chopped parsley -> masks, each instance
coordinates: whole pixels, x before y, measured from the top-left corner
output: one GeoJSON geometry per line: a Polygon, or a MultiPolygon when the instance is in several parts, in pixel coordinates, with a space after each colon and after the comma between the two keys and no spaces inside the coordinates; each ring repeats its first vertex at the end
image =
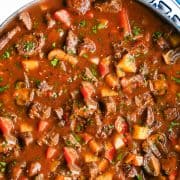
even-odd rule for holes
{"type": "Polygon", "coordinates": [[[98,76],[98,72],[96,66],[92,65],[90,68],[90,70],[93,75],[93,76],[97,77],[98,76]]]}
{"type": "Polygon", "coordinates": [[[143,180],[142,175],[137,175],[136,178],[137,176],[137,180],[143,180]]]}
{"type": "Polygon", "coordinates": [[[154,41],[156,41],[161,37],[163,36],[163,32],[157,31],[153,33],[152,37],[154,41]]]}
{"type": "Polygon", "coordinates": [[[0,77],[0,82],[4,81],[3,80],[3,77],[0,77]]]}
{"type": "Polygon", "coordinates": [[[134,26],[132,30],[134,36],[139,36],[137,35],[141,34],[142,31],[140,27],[136,26],[134,26]]]}
{"type": "Polygon", "coordinates": [[[9,85],[4,85],[6,86],[0,86],[0,93],[4,92],[5,91],[9,88],[9,85]]]}
{"type": "Polygon", "coordinates": [[[80,27],[85,27],[87,24],[88,23],[84,20],[82,20],[79,24],[80,27]]]}
{"type": "Polygon", "coordinates": [[[97,34],[97,25],[96,25],[92,27],[92,32],[95,34],[97,34]]]}
{"type": "Polygon", "coordinates": [[[11,55],[10,51],[7,50],[2,54],[1,59],[9,59],[11,55]]]}
{"type": "Polygon", "coordinates": [[[105,23],[99,23],[97,26],[97,28],[98,30],[107,28],[107,24],[105,23]]]}
{"type": "Polygon", "coordinates": [[[35,43],[31,41],[26,41],[28,42],[25,42],[23,47],[26,52],[29,52],[33,50],[35,46],[35,43]]]}
{"type": "Polygon", "coordinates": [[[172,131],[174,127],[180,126],[180,123],[178,122],[172,121],[169,126],[169,127],[168,131],[171,132],[172,131]]]}
{"type": "Polygon", "coordinates": [[[7,163],[2,161],[0,161],[0,172],[4,173],[6,169],[7,163]]]}
{"type": "Polygon", "coordinates": [[[180,78],[172,77],[172,80],[179,84],[180,82],[180,78]]]}
{"type": "Polygon", "coordinates": [[[50,62],[53,67],[56,67],[58,65],[59,61],[59,59],[55,58],[50,61],[52,62],[50,62]]]}
{"type": "Polygon", "coordinates": [[[180,97],[180,93],[177,93],[176,95],[179,99],[180,97]]]}
{"type": "Polygon", "coordinates": [[[119,152],[116,157],[116,161],[121,161],[123,157],[123,156],[122,152],[119,152]]]}
{"type": "Polygon", "coordinates": [[[73,135],[77,142],[82,143],[82,138],[78,135],[75,133],[73,133],[73,135]]]}

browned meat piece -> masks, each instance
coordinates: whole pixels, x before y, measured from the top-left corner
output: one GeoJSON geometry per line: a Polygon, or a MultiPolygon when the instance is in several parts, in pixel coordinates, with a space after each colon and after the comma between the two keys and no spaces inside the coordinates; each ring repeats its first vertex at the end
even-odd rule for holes
{"type": "Polygon", "coordinates": [[[19,18],[24,24],[27,29],[27,30],[31,30],[33,25],[32,22],[30,15],[27,11],[20,13],[19,18]]]}
{"type": "Polygon", "coordinates": [[[16,46],[18,51],[20,55],[24,56],[28,56],[37,55],[37,54],[41,55],[41,51],[43,47],[45,44],[45,39],[43,33],[37,33],[39,34],[24,35],[19,41],[16,46]]]}
{"type": "Polygon", "coordinates": [[[69,30],[66,40],[66,52],[69,54],[73,55],[77,53],[78,38],[76,34],[71,30],[69,30]]]}
{"type": "Polygon", "coordinates": [[[141,86],[145,86],[144,79],[142,75],[135,75],[131,77],[125,77],[121,79],[121,85],[123,89],[124,92],[127,93],[132,93],[135,88],[136,90],[136,88],[141,86]]]}
{"type": "Polygon", "coordinates": [[[51,86],[44,80],[41,82],[40,83],[37,87],[38,89],[37,88],[36,93],[39,97],[40,96],[47,95],[45,94],[49,91],[52,91],[53,87],[54,86],[51,86]]]}
{"type": "Polygon", "coordinates": [[[32,119],[38,118],[39,119],[46,119],[50,117],[51,113],[51,107],[49,107],[45,105],[43,105],[37,102],[35,102],[31,104],[28,112],[29,117],[32,119]]]}
{"type": "Polygon", "coordinates": [[[165,49],[169,48],[169,44],[168,43],[165,39],[166,38],[160,37],[157,41],[158,46],[162,49],[164,50],[165,49]]]}
{"type": "Polygon", "coordinates": [[[89,164],[89,169],[90,179],[96,179],[97,175],[98,175],[99,171],[97,164],[94,162],[93,162],[89,164]]]}
{"type": "Polygon", "coordinates": [[[17,26],[14,28],[6,34],[0,38],[0,50],[2,50],[9,42],[17,33],[21,31],[21,28],[18,26],[17,26]]]}
{"type": "Polygon", "coordinates": [[[51,17],[50,13],[47,13],[46,15],[46,19],[48,27],[48,29],[52,28],[56,23],[56,21],[51,17]]]}
{"type": "Polygon", "coordinates": [[[113,50],[114,54],[114,58],[117,59],[118,59],[122,58],[122,56],[126,51],[121,42],[121,41],[117,42],[113,42],[112,45],[113,50]]]}
{"type": "Polygon", "coordinates": [[[59,133],[54,132],[53,129],[51,131],[47,133],[42,135],[38,140],[37,142],[39,146],[42,146],[44,144],[50,146],[55,146],[59,143],[60,137],[59,133]]]}
{"type": "Polygon", "coordinates": [[[15,166],[13,162],[10,162],[8,167],[8,171],[9,179],[19,179],[19,178],[21,175],[26,166],[26,162],[24,162],[20,163],[16,162],[15,166]]]}
{"type": "Polygon", "coordinates": [[[76,13],[84,15],[90,8],[91,4],[91,0],[67,0],[67,3],[68,7],[72,8],[75,13],[76,11],[76,13]]]}
{"type": "Polygon", "coordinates": [[[166,109],[165,108],[164,113],[165,119],[169,121],[172,121],[176,119],[180,119],[180,112],[179,114],[180,110],[179,112],[178,108],[171,107],[166,109]]]}
{"type": "Polygon", "coordinates": [[[129,178],[133,178],[137,176],[137,171],[134,166],[128,164],[124,164],[123,167],[123,172],[124,172],[126,177],[129,178]]]}
{"type": "Polygon", "coordinates": [[[147,107],[147,106],[155,104],[154,103],[154,101],[151,94],[148,92],[145,93],[137,96],[135,96],[135,104],[142,110],[147,107]]]}
{"type": "Polygon", "coordinates": [[[151,152],[156,155],[156,156],[160,158],[163,155],[167,154],[167,139],[166,135],[161,133],[156,133],[158,134],[154,134],[149,137],[148,138],[146,141],[144,141],[142,145],[143,151],[148,153],[151,152]]]}
{"type": "Polygon", "coordinates": [[[104,97],[102,101],[102,110],[106,113],[104,114],[108,115],[112,114],[116,112],[116,103],[114,99],[112,98],[114,97],[104,97]]]}
{"type": "Polygon", "coordinates": [[[107,1],[102,3],[100,2],[99,2],[95,4],[95,8],[99,9],[101,12],[113,13],[117,13],[117,12],[121,11],[122,7],[122,1],[120,0],[107,0],[107,1]]]}
{"type": "Polygon", "coordinates": [[[63,109],[62,108],[58,108],[54,110],[54,111],[56,115],[59,120],[62,120],[63,114],[63,109]]]}
{"type": "Polygon", "coordinates": [[[38,173],[41,169],[41,164],[38,162],[32,162],[29,167],[28,170],[27,170],[30,177],[37,175],[38,173]]]}
{"type": "Polygon", "coordinates": [[[92,42],[92,40],[88,38],[84,38],[83,43],[80,44],[78,50],[78,52],[80,56],[88,52],[94,53],[96,50],[96,44],[95,44],[93,40],[92,42]]]}
{"type": "Polygon", "coordinates": [[[83,75],[83,80],[87,80],[93,82],[97,82],[97,78],[93,75],[89,68],[87,68],[86,66],[85,71],[83,75]]]}
{"type": "Polygon", "coordinates": [[[22,140],[23,145],[27,146],[31,144],[33,141],[33,137],[31,132],[25,132],[20,135],[20,139],[22,140]]]}
{"type": "Polygon", "coordinates": [[[159,159],[156,158],[153,154],[149,153],[145,155],[144,158],[144,168],[148,174],[152,175],[153,176],[158,176],[160,173],[160,164],[159,159]]]}
{"type": "Polygon", "coordinates": [[[167,158],[162,159],[161,163],[162,165],[162,169],[164,170],[165,174],[169,175],[176,170],[177,166],[178,162],[177,164],[177,159],[176,155],[172,153],[173,154],[169,154],[167,158]]]}

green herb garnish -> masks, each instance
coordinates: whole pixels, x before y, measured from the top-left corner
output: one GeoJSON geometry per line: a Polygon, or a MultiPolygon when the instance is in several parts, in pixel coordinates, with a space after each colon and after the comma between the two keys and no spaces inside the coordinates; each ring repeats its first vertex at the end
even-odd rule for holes
{"type": "Polygon", "coordinates": [[[174,127],[180,126],[180,123],[178,122],[172,121],[169,126],[169,127],[168,131],[171,132],[172,131],[174,127]]]}
{"type": "Polygon", "coordinates": [[[52,45],[53,48],[56,48],[56,42],[53,42],[52,45]]]}
{"type": "Polygon", "coordinates": [[[86,59],[89,57],[88,54],[84,53],[83,55],[82,53],[82,57],[86,59]]]}
{"type": "Polygon", "coordinates": [[[6,86],[0,86],[0,93],[1,93],[8,89],[9,87],[9,85],[4,85],[6,86]]]}
{"type": "Polygon", "coordinates": [[[0,172],[4,173],[6,169],[7,163],[2,161],[0,161],[0,172]]]}
{"type": "Polygon", "coordinates": [[[137,35],[141,34],[142,31],[140,27],[136,26],[134,26],[132,30],[134,36],[139,36],[137,35]]]}
{"type": "Polygon", "coordinates": [[[35,45],[35,43],[30,41],[26,41],[28,42],[25,42],[23,47],[26,52],[29,52],[34,49],[35,45]]]}
{"type": "Polygon", "coordinates": [[[173,80],[177,83],[179,84],[180,82],[180,78],[172,77],[172,81],[173,80]]]}
{"type": "Polygon", "coordinates": [[[87,24],[88,23],[84,20],[82,20],[79,24],[80,27],[85,27],[87,24]]]}
{"type": "Polygon", "coordinates": [[[4,81],[3,80],[3,77],[0,77],[0,82],[4,81]]]}
{"type": "Polygon", "coordinates": [[[59,61],[59,59],[55,58],[50,61],[52,62],[50,62],[53,67],[56,67],[58,65],[59,61]]]}
{"type": "Polygon", "coordinates": [[[152,37],[154,41],[156,41],[163,36],[163,33],[159,31],[157,31],[153,33],[152,37]]]}

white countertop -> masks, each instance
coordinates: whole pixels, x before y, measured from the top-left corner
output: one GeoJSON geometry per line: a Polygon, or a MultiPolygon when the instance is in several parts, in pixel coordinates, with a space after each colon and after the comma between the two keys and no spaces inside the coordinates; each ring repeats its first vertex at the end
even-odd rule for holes
{"type": "Polygon", "coordinates": [[[0,24],[5,20],[13,13],[18,9],[21,7],[22,7],[26,4],[32,1],[33,0],[1,0],[0,5],[0,24]]]}

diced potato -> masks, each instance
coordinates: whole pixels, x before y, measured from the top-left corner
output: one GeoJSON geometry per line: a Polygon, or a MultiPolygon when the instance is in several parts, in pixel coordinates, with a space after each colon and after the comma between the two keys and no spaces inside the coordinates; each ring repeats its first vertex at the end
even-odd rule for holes
{"type": "Polygon", "coordinates": [[[50,168],[51,172],[55,172],[60,163],[60,161],[53,161],[50,166],[50,168]]]}
{"type": "Polygon", "coordinates": [[[99,160],[99,158],[93,154],[88,152],[87,152],[85,153],[84,154],[84,159],[85,163],[95,162],[99,160]]]}
{"type": "Polygon", "coordinates": [[[103,159],[99,162],[98,167],[99,172],[106,172],[104,171],[108,168],[109,162],[107,159],[103,159]]]}
{"type": "Polygon", "coordinates": [[[96,65],[98,65],[100,60],[99,57],[93,57],[89,59],[90,62],[96,65]]]}
{"type": "Polygon", "coordinates": [[[26,72],[38,69],[39,65],[39,61],[35,60],[23,60],[22,63],[22,65],[24,69],[26,72]]]}
{"type": "Polygon", "coordinates": [[[117,64],[116,69],[116,73],[118,78],[124,77],[125,76],[125,72],[123,71],[122,70],[117,64]]]}
{"type": "Polygon", "coordinates": [[[135,73],[137,69],[136,66],[135,59],[132,55],[128,54],[124,55],[123,57],[119,62],[116,67],[118,78],[121,74],[122,77],[123,73],[124,72],[135,73]],[[121,71],[123,72],[120,72],[121,71]]]}
{"type": "Polygon", "coordinates": [[[142,166],[143,164],[143,156],[137,155],[136,155],[132,162],[133,165],[136,166],[142,166]]]}
{"type": "Polygon", "coordinates": [[[77,64],[78,60],[77,58],[69,54],[66,54],[63,50],[59,49],[53,49],[53,50],[49,52],[48,57],[49,60],[51,60],[55,58],[60,59],[58,60],[66,61],[73,65],[77,64]]]}
{"type": "Polygon", "coordinates": [[[127,164],[131,164],[135,166],[142,166],[143,164],[143,156],[132,154],[128,154],[126,158],[125,159],[125,163],[127,164]]]}
{"type": "Polygon", "coordinates": [[[93,141],[92,139],[89,143],[89,148],[90,146],[91,151],[97,154],[102,150],[102,145],[98,143],[98,142],[93,139],[93,141]]]}
{"type": "Polygon", "coordinates": [[[123,141],[123,136],[117,133],[116,133],[113,138],[113,143],[116,150],[121,148],[125,146],[124,139],[123,141]]]}
{"type": "Polygon", "coordinates": [[[107,172],[103,174],[98,176],[96,179],[97,180],[112,180],[113,178],[113,173],[109,172],[107,172]]]}
{"type": "Polygon", "coordinates": [[[30,125],[26,123],[22,123],[20,126],[20,131],[21,133],[28,132],[32,132],[33,131],[33,127],[30,125]]]}
{"type": "Polygon", "coordinates": [[[15,90],[14,97],[16,98],[16,102],[18,106],[19,105],[22,106],[27,104],[28,103],[30,98],[30,94],[29,89],[23,88],[24,89],[19,89],[15,90]]]}
{"type": "Polygon", "coordinates": [[[114,88],[118,86],[119,85],[119,81],[116,75],[112,74],[108,74],[105,79],[106,83],[112,88],[114,88]]]}
{"type": "Polygon", "coordinates": [[[110,89],[111,88],[103,87],[101,90],[101,96],[104,97],[117,96],[118,96],[118,92],[115,91],[110,89]]]}
{"type": "Polygon", "coordinates": [[[136,125],[134,125],[133,128],[133,136],[132,134],[133,139],[140,140],[145,140],[149,135],[149,128],[147,127],[136,125]]]}

